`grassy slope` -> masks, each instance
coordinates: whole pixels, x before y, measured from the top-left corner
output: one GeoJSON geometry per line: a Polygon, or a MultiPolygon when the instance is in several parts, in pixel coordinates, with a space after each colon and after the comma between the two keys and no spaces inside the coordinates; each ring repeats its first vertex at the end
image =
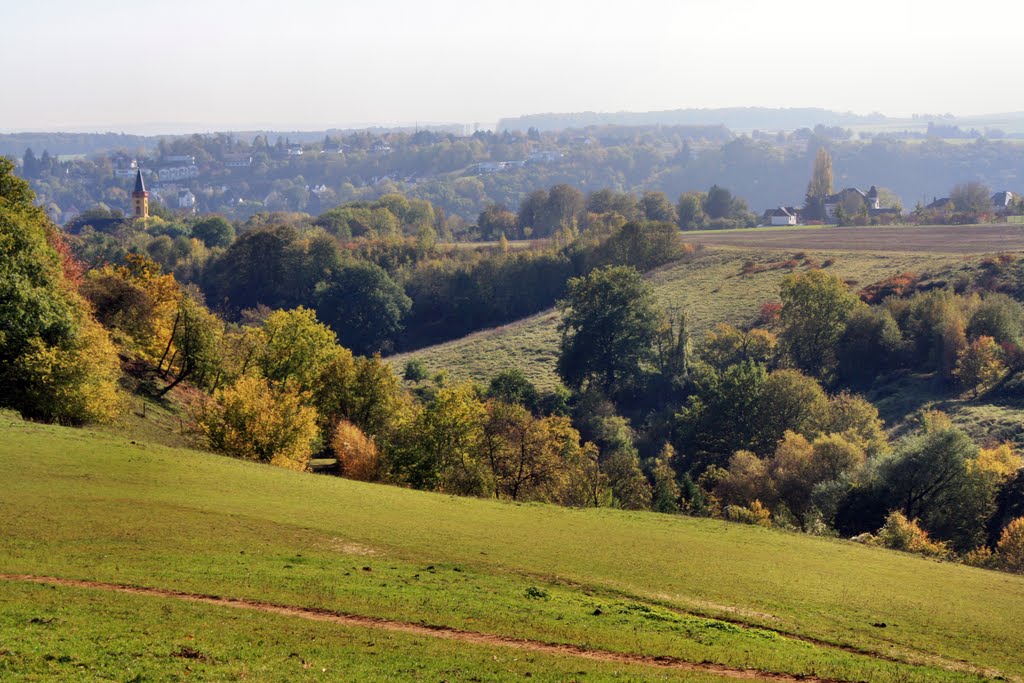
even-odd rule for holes
{"type": "MultiPolygon", "coordinates": [[[[743,263],[748,260],[764,265],[793,257],[794,250],[771,249],[755,250],[743,247],[717,247],[692,261],[664,268],[649,275],[661,304],[670,310],[687,312],[693,331],[698,334],[719,322],[742,324],[751,322],[764,302],[778,299],[779,284],[792,270],[780,269],[747,275],[739,274],[743,263]]],[[[485,383],[500,370],[517,366],[542,389],[549,389],[557,383],[556,368],[559,314],[555,311],[547,311],[521,321],[390,359],[398,372],[409,358],[421,359],[431,372],[446,371],[453,380],[485,383]]],[[[899,427],[919,409],[930,407],[946,411],[977,440],[1012,440],[1024,446],[1024,406],[1013,402],[994,404],[987,399],[971,400],[925,376],[908,376],[884,384],[867,393],[888,424],[899,427]]],[[[858,288],[901,272],[912,272],[952,282],[959,271],[968,270],[982,257],[948,254],[804,250],[815,261],[836,260],[829,270],[858,288]]]]}
{"type": "MultiPolygon", "coordinates": [[[[790,270],[773,270],[750,275],[739,274],[745,260],[763,263],[791,258],[793,250],[758,250],[747,248],[714,248],[693,260],[661,269],[651,274],[650,279],[660,302],[666,308],[686,311],[695,332],[706,330],[717,322],[749,323],[765,301],[778,299],[779,284],[790,270]]],[[[394,367],[400,371],[409,358],[421,359],[431,372],[447,371],[453,379],[485,382],[502,369],[518,367],[540,387],[547,389],[556,384],[555,366],[558,344],[558,313],[551,310],[505,326],[473,334],[464,338],[391,358],[394,367]]],[[[807,252],[820,262],[830,258],[837,260],[828,270],[862,286],[903,271],[924,272],[957,267],[963,263],[963,257],[946,254],[873,254],[861,252],[817,252],[807,252]]]]}
{"type": "MultiPolygon", "coordinates": [[[[194,452],[128,442],[105,434],[33,425],[0,415],[0,476],[6,485],[0,501],[0,570],[119,582],[281,602],[615,650],[857,680],[972,680],[974,676],[923,666],[907,666],[797,641],[711,619],[719,617],[920,662],[953,659],[1022,676],[1024,637],[1016,622],[1024,611],[1024,578],[935,562],[857,545],[711,521],[607,510],[577,510],[464,499],[287,472],[194,452]]],[[[219,620],[247,620],[195,606],[158,606],[130,596],[97,597],[88,591],[46,588],[66,594],[68,624],[78,624],[88,615],[111,621],[114,647],[144,652],[139,662],[183,643],[180,629],[160,637],[191,610],[219,620]],[[146,627],[124,621],[137,599],[146,627]]],[[[15,638],[35,589],[0,582],[0,649],[37,672],[50,665],[40,654],[66,646],[75,662],[90,654],[85,641],[102,637],[76,626],[51,637],[42,629],[15,638]]],[[[204,644],[220,660],[239,667],[248,657],[239,647],[247,627],[240,621],[237,628],[204,644]]],[[[459,646],[444,650],[464,674],[485,671],[484,650],[459,646]]],[[[386,662],[421,662],[421,645],[399,639],[386,662]]],[[[350,655],[365,666],[366,644],[384,636],[358,635],[350,655]]],[[[283,678],[282,649],[259,663],[283,678]]],[[[253,628],[273,630],[277,620],[255,619],[253,628]]],[[[324,633],[321,627],[288,625],[295,632],[324,633]]],[[[40,603],[47,618],[58,608],[53,600],[40,603]]],[[[341,656],[324,655],[334,667],[341,656]]]]}
{"type": "Polygon", "coordinates": [[[0,680],[100,680],[145,681],[157,680],[356,681],[523,680],[569,681],[618,681],[635,679],[713,683],[724,680],[716,676],[658,670],[636,666],[603,664],[464,643],[454,647],[446,641],[251,612],[95,591],[24,584],[0,585],[0,653],[0,680]]]}

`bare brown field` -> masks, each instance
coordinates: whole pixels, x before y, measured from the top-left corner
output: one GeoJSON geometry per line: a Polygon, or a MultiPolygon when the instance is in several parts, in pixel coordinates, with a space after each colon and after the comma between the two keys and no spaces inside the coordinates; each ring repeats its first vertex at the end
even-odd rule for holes
{"type": "Polygon", "coordinates": [[[910,252],[968,254],[1024,250],[1024,225],[1000,224],[949,226],[836,227],[829,228],[765,229],[724,231],[720,234],[705,232],[687,238],[695,242],[708,245],[798,249],[848,250],[882,252],[910,252]]]}

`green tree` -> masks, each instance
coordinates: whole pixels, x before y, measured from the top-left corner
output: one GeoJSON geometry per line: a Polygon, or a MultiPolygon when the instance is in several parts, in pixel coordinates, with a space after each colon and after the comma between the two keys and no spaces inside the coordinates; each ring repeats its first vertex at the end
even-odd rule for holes
{"type": "Polygon", "coordinates": [[[676,209],[668,198],[663,192],[648,191],[643,194],[640,201],[640,205],[644,218],[649,221],[665,222],[674,224],[678,222],[678,214],[676,209]]]}
{"type": "Polygon", "coordinates": [[[893,369],[897,364],[902,346],[902,336],[898,325],[888,309],[858,304],[851,310],[842,334],[837,341],[836,349],[837,375],[840,381],[849,386],[869,386],[881,373],[893,369]]]}
{"type": "Polygon", "coordinates": [[[208,216],[198,221],[192,225],[192,235],[200,240],[208,247],[226,247],[231,244],[235,237],[235,230],[231,223],[220,216],[208,216]]]}
{"type": "Polygon", "coordinates": [[[13,163],[0,156],[0,406],[17,410],[27,417],[69,423],[108,420],[116,416],[122,405],[116,384],[120,374],[119,361],[108,334],[91,316],[88,305],[78,293],[75,281],[67,276],[75,269],[59,234],[41,209],[33,206],[34,197],[27,183],[13,175],[13,163]]]}
{"type": "Polygon", "coordinates": [[[318,321],[314,312],[302,307],[286,311],[275,311],[264,321],[263,330],[265,344],[257,361],[264,377],[279,386],[292,381],[303,391],[312,390],[316,385],[325,367],[339,352],[334,332],[318,321]]]}
{"type": "Polygon", "coordinates": [[[472,387],[465,385],[441,388],[414,425],[416,442],[410,459],[403,463],[402,473],[408,482],[416,487],[443,491],[463,495],[489,495],[493,490],[493,483],[482,460],[482,445],[486,412],[483,404],[478,400],[472,387]]]}
{"type": "Polygon", "coordinates": [[[624,509],[638,510],[650,508],[653,490],[640,469],[639,455],[633,441],[633,435],[627,421],[619,416],[612,415],[597,420],[595,439],[601,451],[600,462],[600,469],[606,476],[615,504],[624,509]]]}
{"type": "Polygon", "coordinates": [[[780,292],[783,305],[781,312],[782,338],[788,352],[798,368],[817,377],[829,377],[836,364],[836,346],[844,331],[848,318],[859,301],[842,280],[821,270],[812,270],[800,275],[790,275],[783,281],[780,292]]]}
{"type": "Polygon", "coordinates": [[[880,475],[890,499],[906,517],[928,519],[947,502],[955,506],[956,495],[967,480],[969,461],[977,456],[978,448],[967,434],[953,426],[945,416],[934,414],[926,417],[924,429],[920,433],[907,437],[900,441],[892,458],[881,464],[880,475]]]}
{"type": "Polygon", "coordinates": [[[712,185],[704,199],[703,208],[707,216],[712,219],[720,219],[733,217],[735,209],[735,201],[731,192],[725,188],[716,185],[712,185]]]}
{"type": "Polygon", "coordinates": [[[540,397],[536,388],[519,368],[512,368],[503,371],[493,377],[490,382],[487,392],[487,397],[509,404],[520,405],[533,412],[538,412],[540,397]]]}
{"type": "Polygon", "coordinates": [[[613,266],[594,270],[586,277],[570,279],[566,298],[558,303],[563,317],[560,325],[561,339],[558,372],[567,386],[578,389],[588,383],[593,383],[610,395],[639,376],[643,364],[651,358],[651,347],[659,322],[651,286],[631,267],[613,266]]]}
{"type": "Polygon", "coordinates": [[[418,359],[411,359],[405,363],[403,374],[403,379],[408,382],[418,383],[426,379],[428,375],[426,367],[422,360],[418,359]]]}
{"type": "Polygon", "coordinates": [[[833,181],[832,160],[830,154],[824,147],[819,147],[815,159],[811,178],[808,184],[805,201],[805,208],[810,214],[810,218],[821,220],[825,218],[824,211],[824,199],[833,192],[833,181]]]}
{"type": "Polygon", "coordinates": [[[681,195],[677,204],[678,225],[684,230],[696,230],[704,227],[707,220],[707,216],[704,210],[704,206],[706,195],[700,192],[688,192],[681,195]]]}
{"type": "Polygon", "coordinates": [[[1024,335],[1024,307],[1017,301],[1004,293],[987,293],[970,319],[967,329],[967,335],[972,338],[983,336],[992,337],[998,343],[1019,343],[1024,335]]]}
{"type": "Polygon", "coordinates": [[[399,285],[378,265],[363,261],[357,261],[344,265],[316,287],[316,308],[321,319],[336,332],[342,344],[359,354],[364,355],[391,350],[394,345],[394,339],[403,327],[402,321],[411,309],[412,302],[399,285]]]}

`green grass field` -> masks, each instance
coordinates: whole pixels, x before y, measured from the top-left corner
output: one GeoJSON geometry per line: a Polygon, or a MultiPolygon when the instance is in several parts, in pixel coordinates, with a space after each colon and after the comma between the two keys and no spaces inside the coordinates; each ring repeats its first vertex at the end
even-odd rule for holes
{"type": "MultiPolygon", "coordinates": [[[[94,580],[263,601],[601,650],[840,680],[901,681],[979,680],[984,672],[1018,680],[1024,673],[1019,616],[1024,613],[1024,578],[944,563],[859,545],[708,520],[610,510],[581,510],[460,498],[290,472],[187,450],[137,443],[107,433],[36,425],[0,413],[0,535],[0,572],[94,580]]],[[[318,676],[363,680],[508,680],[529,674],[543,680],[714,680],[705,675],[461,643],[178,602],[171,599],[0,581],[0,677],[147,680],[197,676],[289,680],[318,676]]]]}

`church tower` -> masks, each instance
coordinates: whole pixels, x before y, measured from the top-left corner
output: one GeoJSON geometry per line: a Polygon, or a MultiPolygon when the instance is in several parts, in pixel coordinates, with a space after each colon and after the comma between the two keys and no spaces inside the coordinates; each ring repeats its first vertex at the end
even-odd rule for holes
{"type": "Polygon", "coordinates": [[[141,173],[141,168],[137,172],[134,189],[132,193],[132,199],[133,217],[137,219],[144,219],[149,217],[148,196],[141,173]]]}

